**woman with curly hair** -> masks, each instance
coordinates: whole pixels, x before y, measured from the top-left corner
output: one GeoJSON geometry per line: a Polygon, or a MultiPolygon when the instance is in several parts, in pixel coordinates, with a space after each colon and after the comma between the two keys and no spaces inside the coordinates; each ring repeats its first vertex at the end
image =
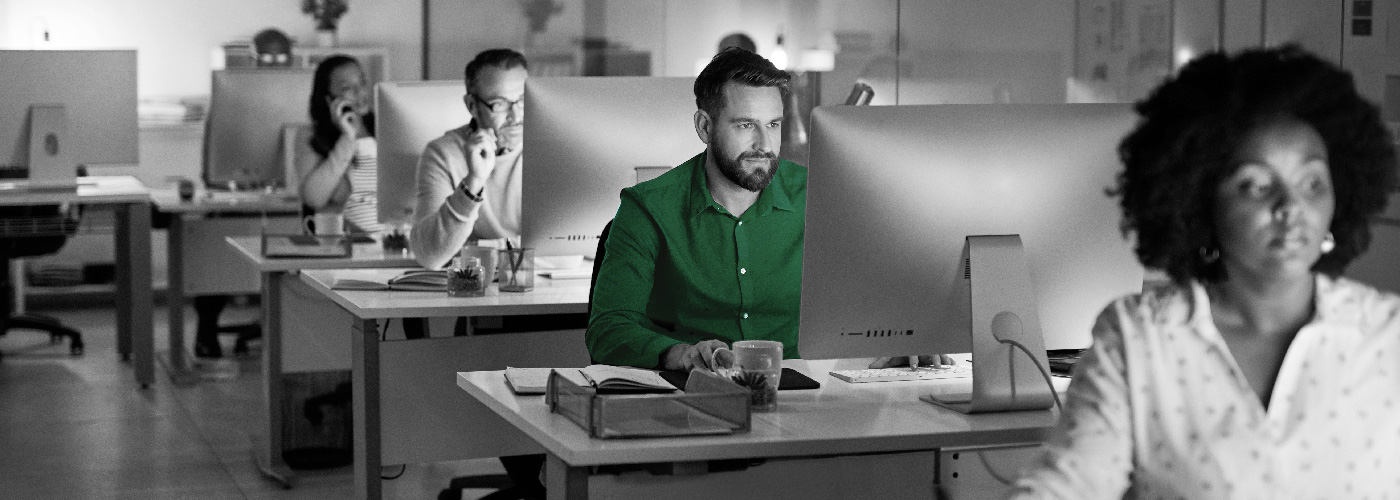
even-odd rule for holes
{"type": "Polygon", "coordinates": [[[1368,218],[1381,210],[1396,181],[1396,154],[1376,108],[1357,94],[1351,75],[1295,46],[1215,55],[1195,59],[1135,107],[1142,120],[1118,147],[1124,165],[1115,194],[1121,197],[1124,233],[1136,235],[1136,252],[1143,265],[1165,271],[1173,282],[1113,302],[1101,313],[1094,328],[1094,344],[1079,364],[1062,417],[1042,458],[1016,483],[1015,498],[1380,498],[1400,490],[1400,329],[1400,298],[1338,276],[1349,262],[1366,250],[1370,237],[1368,218]]]}

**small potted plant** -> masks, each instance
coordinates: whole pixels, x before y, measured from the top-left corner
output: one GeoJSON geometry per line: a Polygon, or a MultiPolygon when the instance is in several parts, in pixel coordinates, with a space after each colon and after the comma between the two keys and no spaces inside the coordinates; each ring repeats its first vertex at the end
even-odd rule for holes
{"type": "Polygon", "coordinates": [[[319,43],[324,46],[335,46],[338,21],[342,16],[348,12],[348,0],[302,0],[302,11],[315,19],[317,23],[316,27],[319,43]]]}

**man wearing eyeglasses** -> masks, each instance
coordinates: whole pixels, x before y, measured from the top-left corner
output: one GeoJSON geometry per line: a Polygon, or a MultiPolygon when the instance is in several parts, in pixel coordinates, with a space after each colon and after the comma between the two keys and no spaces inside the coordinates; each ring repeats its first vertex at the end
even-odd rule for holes
{"type": "Polygon", "coordinates": [[[526,60],[522,54],[508,49],[491,49],[478,54],[465,68],[466,93],[463,99],[474,120],[430,142],[420,159],[417,169],[418,192],[414,224],[410,236],[410,246],[420,264],[428,268],[442,268],[470,240],[513,238],[519,235],[521,206],[521,164],[523,135],[524,87],[528,75],[526,60]]]}

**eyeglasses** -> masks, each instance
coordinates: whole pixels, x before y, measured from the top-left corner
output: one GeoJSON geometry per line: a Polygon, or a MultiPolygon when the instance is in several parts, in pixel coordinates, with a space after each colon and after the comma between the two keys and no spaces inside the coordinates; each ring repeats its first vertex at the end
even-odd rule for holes
{"type": "Polygon", "coordinates": [[[524,98],[523,96],[519,99],[512,101],[502,98],[495,98],[488,101],[482,99],[475,94],[471,94],[472,98],[477,102],[488,109],[494,114],[502,114],[513,108],[518,107],[523,110],[524,98]]]}

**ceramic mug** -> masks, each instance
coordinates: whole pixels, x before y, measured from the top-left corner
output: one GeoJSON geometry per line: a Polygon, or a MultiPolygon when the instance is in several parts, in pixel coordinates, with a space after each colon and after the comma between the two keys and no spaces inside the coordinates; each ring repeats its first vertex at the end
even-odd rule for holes
{"type": "Polygon", "coordinates": [[[344,219],[343,214],[336,212],[319,212],[313,215],[307,216],[303,219],[303,229],[307,234],[324,235],[339,235],[344,234],[344,219]]]}

